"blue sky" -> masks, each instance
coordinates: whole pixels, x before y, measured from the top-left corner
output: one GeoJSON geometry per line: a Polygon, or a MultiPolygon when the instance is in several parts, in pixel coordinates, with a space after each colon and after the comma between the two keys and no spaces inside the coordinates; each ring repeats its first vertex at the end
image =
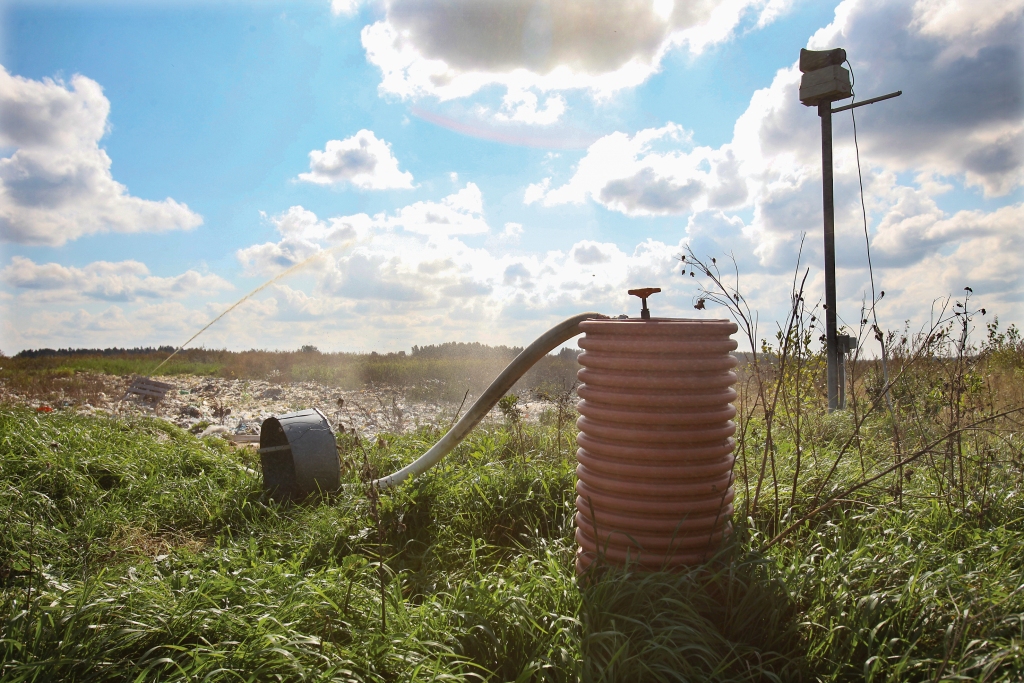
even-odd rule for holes
{"type": "MultiPolygon", "coordinates": [[[[904,97],[857,110],[872,243],[884,300],[878,309],[886,328],[924,324],[932,301],[973,286],[978,300],[1006,322],[1024,322],[1021,236],[1024,129],[1021,2],[850,1],[838,3],[743,0],[716,3],[420,2],[335,3],[2,3],[0,110],[0,349],[178,344],[245,293],[304,258],[321,255],[248,301],[195,342],[211,347],[288,349],[311,343],[325,350],[389,350],[453,340],[522,344],[562,317],[584,310],[634,313],[626,288],[659,285],[666,291],[650,301],[657,315],[692,316],[696,282],[681,277],[674,259],[687,243],[708,256],[735,255],[746,291],[767,327],[784,312],[801,234],[813,297],[820,297],[821,221],[818,118],[796,100],[798,49],[846,46],[863,98],[902,88],[904,97]]],[[[837,115],[835,135],[840,315],[854,322],[868,285],[849,118],[837,115]]]]}

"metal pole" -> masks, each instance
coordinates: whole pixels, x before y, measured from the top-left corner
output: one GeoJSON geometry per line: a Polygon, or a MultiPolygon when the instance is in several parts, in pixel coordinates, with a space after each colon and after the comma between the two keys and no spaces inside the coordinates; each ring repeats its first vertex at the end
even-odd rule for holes
{"type": "Polygon", "coordinates": [[[847,354],[845,348],[841,348],[837,350],[837,357],[838,393],[839,401],[838,410],[846,410],[846,400],[845,396],[846,382],[846,358],[847,354]]]}
{"type": "Polygon", "coordinates": [[[827,390],[829,411],[833,412],[840,407],[837,335],[835,266],[835,255],[833,173],[831,102],[823,101],[818,104],[818,113],[821,120],[824,226],[826,322],[827,390]]]}

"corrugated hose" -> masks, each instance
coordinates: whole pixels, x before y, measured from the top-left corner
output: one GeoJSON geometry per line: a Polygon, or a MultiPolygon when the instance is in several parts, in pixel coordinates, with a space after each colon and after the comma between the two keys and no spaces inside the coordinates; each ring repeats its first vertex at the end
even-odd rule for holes
{"type": "Polygon", "coordinates": [[[568,318],[546,332],[527,347],[510,363],[473,404],[464,416],[432,447],[415,461],[391,475],[375,480],[372,484],[380,489],[390,488],[431,468],[459,444],[526,372],[538,361],[562,343],[582,333],[579,324],[590,319],[608,319],[606,315],[593,312],[587,312],[568,318]]]}

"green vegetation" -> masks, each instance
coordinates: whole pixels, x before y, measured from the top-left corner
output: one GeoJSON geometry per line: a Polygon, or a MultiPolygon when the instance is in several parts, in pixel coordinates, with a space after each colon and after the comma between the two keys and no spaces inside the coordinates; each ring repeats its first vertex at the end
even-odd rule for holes
{"type": "MultiPolygon", "coordinates": [[[[735,541],[714,564],[682,574],[633,575],[614,571],[578,585],[573,573],[572,508],[573,462],[560,451],[554,415],[546,426],[516,424],[477,433],[443,465],[396,493],[368,496],[359,474],[393,469],[439,437],[433,428],[363,444],[342,436],[346,472],[344,489],[326,499],[282,506],[262,496],[256,456],[153,420],[122,421],[2,409],[0,418],[0,552],[2,591],[0,662],[3,680],[459,680],[476,677],[489,680],[1019,680],[1024,668],[1024,490],[1020,436],[1008,439],[984,501],[972,491],[968,508],[935,497],[935,472],[924,464],[907,477],[902,506],[895,505],[890,485],[861,489],[765,551],[767,518],[739,523],[735,541]]],[[[819,463],[807,465],[808,481],[820,480],[849,428],[848,421],[820,418],[819,463]]],[[[839,488],[860,480],[859,463],[840,470],[839,488]]],[[[810,505],[805,485],[797,509],[810,505]]]]}
{"type": "MultiPolygon", "coordinates": [[[[65,358],[55,370],[56,372],[83,371],[115,375],[144,375],[156,365],[149,359],[135,359],[128,357],[86,357],[65,358]]],[[[154,374],[161,376],[189,374],[203,376],[216,376],[223,366],[219,363],[199,360],[179,359],[175,358],[154,374]]]]}
{"type": "Polygon", "coordinates": [[[803,314],[748,362],[739,388],[735,536],[712,563],[680,573],[642,573],[606,568],[580,580],[574,576],[572,408],[556,404],[538,425],[523,421],[515,396],[501,401],[505,424],[477,431],[436,469],[395,491],[377,493],[365,483],[410,461],[441,436],[437,426],[367,441],[340,434],[344,485],[338,493],[281,505],[262,494],[257,455],[152,419],[83,417],[59,410],[45,416],[14,407],[0,407],[0,607],[0,677],[5,681],[400,681],[432,680],[555,681],[1021,681],[1024,677],[1024,544],[1024,350],[1017,335],[994,328],[980,348],[970,346],[966,332],[973,315],[965,306],[932,331],[887,339],[887,366],[864,359],[851,364],[849,410],[830,414],[823,408],[821,356],[812,352],[803,314]]]}

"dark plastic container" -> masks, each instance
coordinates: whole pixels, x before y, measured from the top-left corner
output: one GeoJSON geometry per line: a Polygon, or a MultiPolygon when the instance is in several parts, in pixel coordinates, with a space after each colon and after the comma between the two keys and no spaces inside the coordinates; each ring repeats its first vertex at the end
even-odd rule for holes
{"type": "Polygon", "coordinates": [[[340,484],[340,462],[335,437],[325,416],[316,408],[268,418],[262,424],[260,438],[260,456],[264,479],[264,488],[274,497],[280,499],[301,499],[313,493],[337,490],[340,484]]]}

